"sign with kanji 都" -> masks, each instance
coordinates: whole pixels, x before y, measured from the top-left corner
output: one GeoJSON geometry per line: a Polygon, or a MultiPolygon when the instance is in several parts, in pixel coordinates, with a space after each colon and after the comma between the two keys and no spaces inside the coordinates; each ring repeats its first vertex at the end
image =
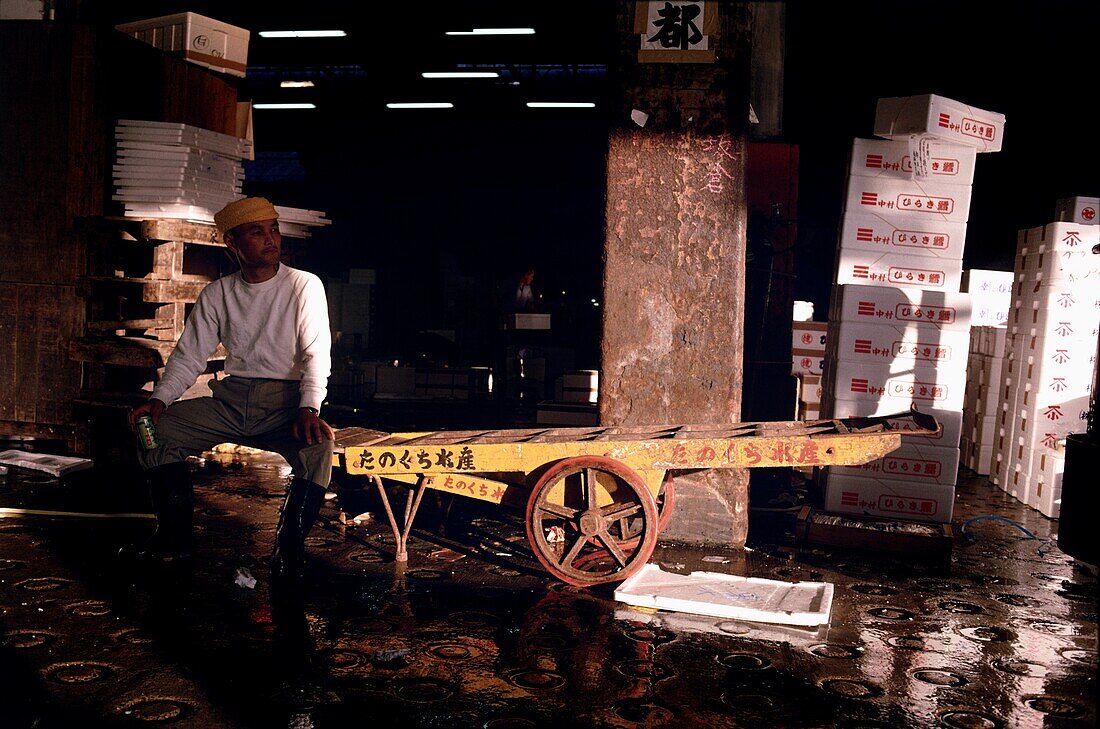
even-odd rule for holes
{"type": "Polygon", "coordinates": [[[718,2],[698,0],[640,0],[636,5],[634,31],[640,35],[639,62],[715,63],[713,44],[717,27],[718,2]]]}

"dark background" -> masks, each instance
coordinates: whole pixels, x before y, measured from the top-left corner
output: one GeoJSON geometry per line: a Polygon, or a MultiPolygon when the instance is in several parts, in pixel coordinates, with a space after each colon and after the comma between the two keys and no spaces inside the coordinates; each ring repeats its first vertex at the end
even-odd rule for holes
{"type": "MultiPolygon", "coordinates": [[[[559,314],[554,327],[577,351],[576,367],[598,367],[599,308],[603,230],[607,129],[625,121],[607,118],[608,68],[614,55],[613,3],[452,2],[399,4],[316,2],[288,8],[253,2],[120,2],[84,5],[84,13],[100,22],[123,22],[188,10],[251,29],[248,77],[240,82],[241,98],[257,101],[313,100],[315,111],[255,111],[257,162],[249,164],[245,193],[268,195],[279,204],[323,210],[334,223],[317,231],[304,248],[303,267],[337,278],[350,268],[372,268],[377,272],[374,354],[399,356],[417,332],[430,329],[468,330],[476,347],[479,323],[492,317],[492,292],[517,261],[533,261],[545,308],[559,314]],[[347,39],[270,40],[257,37],[258,30],[332,27],[348,30],[347,39]],[[536,36],[482,39],[446,37],[442,31],[484,26],[535,26],[536,36]],[[463,67],[500,70],[499,81],[428,81],[419,72],[463,67]],[[455,110],[399,111],[385,109],[385,101],[445,99],[456,102],[455,110]],[[596,100],[596,110],[529,110],[524,100],[596,100]],[[315,89],[277,89],[280,78],[314,78],[315,89]]],[[[1006,115],[1004,151],[979,155],[963,267],[1011,270],[1017,230],[1050,223],[1059,197],[1100,194],[1093,106],[1098,89],[1094,43],[1100,23],[1100,2],[1028,2],[789,2],[787,16],[783,135],[768,140],[798,145],[801,157],[794,297],[813,301],[821,319],[826,309],[851,139],[871,136],[878,97],[933,93],[1006,115]]]]}

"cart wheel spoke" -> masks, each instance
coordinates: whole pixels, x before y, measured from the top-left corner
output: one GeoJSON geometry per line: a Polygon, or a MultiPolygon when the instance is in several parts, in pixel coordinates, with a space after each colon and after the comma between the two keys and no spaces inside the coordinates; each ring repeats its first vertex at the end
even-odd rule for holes
{"type": "Polygon", "coordinates": [[[610,521],[627,519],[625,518],[638,514],[642,511],[642,505],[637,503],[628,503],[624,504],[615,504],[605,507],[601,510],[604,517],[610,521]]]}
{"type": "Polygon", "coordinates": [[[586,496],[586,505],[589,510],[598,508],[598,496],[597,491],[598,483],[595,470],[587,467],[584,471],[584,480],[586,496]]]}
{"type": "Polygon", "coordinates": [[[621,550],[617,541],[609,535],[607,531],[603,530],[596,535],[618,564],[624,568],[627,564],[627,557],[621,550]]]}
{"type": "Polygon", "coordinates": [[[568,569],[578,557],[582,549],[588,541],[588,537],[580,535],[559,562],[559,565],[568,569]]]}
{"type": "Polygon", "coordinates": [[[565,506],[553,503],[544,499],[536,506],[539,510],[548,514],[554,516],[571,521],[577,518],[578,511],[565,506]]]}
{"type": "Polygon", "coordinates": [[[579,456],[565,459],[551,466],[535,484],[528,499],[526,518],[527,535],[534,555],[548,572],[567,583],[584,587],[628,578],[648,561],[655,547],[659,529],[657,506],[646,482],[627,466],[609,457],[597,456],[579,456]]]}

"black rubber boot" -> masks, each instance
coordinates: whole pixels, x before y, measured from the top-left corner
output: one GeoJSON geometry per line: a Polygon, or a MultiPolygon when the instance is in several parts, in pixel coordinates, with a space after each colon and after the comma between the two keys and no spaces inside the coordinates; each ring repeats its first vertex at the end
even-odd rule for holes
{"type": "Polygon", "coordinates": [[[325,489],[310,481],[295,477],[290,484],[280,515],[275,538],[275,546],[271,561],[272,588],[299,588],[304,578],[305,554],[305,541],[316,520],[324,501],[325,489]]]}
{"type": "Polygon", "coordinates": [[[153,510],[157,520],[157,530],[141,544],[124,546],[120,551],[121,557],[149,563],[171,563],[190,559],[194,552],[193,517],[193,491],[189,464],[185,462],[175,462],[148,469],[145,474],[149,488],[153,510]]]}

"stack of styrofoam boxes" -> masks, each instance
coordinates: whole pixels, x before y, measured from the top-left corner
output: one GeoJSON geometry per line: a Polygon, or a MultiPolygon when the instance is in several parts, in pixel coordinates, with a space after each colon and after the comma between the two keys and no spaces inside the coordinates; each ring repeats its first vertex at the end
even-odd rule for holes
{"type": "Polygon", "coordinates": [[[999,409],[1001,404],[1003,355],[1007,330],[1006,326],[971,326],[971,348],[967,373],[967,387],[964,396],[962,431],[960,446],[962,464],[979,474],[985,475],[990,473],[994,446],[997,434],[999,409]]]}
{"type": "Polygon", "coordinates": [[[997,427],[996,422],[1000,404],[1002,359],[1013,286],[1013,272],[977,269],[963,271],[962,291],[971,295],[971,341],[960,450],[962,464],[980,474],[989,474],[997,427]]]}
{"type": "Polygon", "coordinates": [[[992,480],[1011,495],[1053,519],[1059,515],[1061,476],[1064,465],[1064,439],[1068,434],[1085,432],[1095,372],[1100,315],[1100,257],[1091,251],[1100,243],[1100,227],[1057,222],[1022,232],[1016,262],[1014,297],[1006,346],[1004,387],[992,480]]]}
{"type": "MultiPolygon", "coordinates": [[[[901,446],[886,457],[866,464],[828,468],[826,480],[826,510],[942,522],[950,521],[958,466],[970,317],[970,298],[967,294],[880,286],[840,285],[833,292],[825,367],[823,409],[827,417],[903,414],[914,407],[933,416],[943,429],[936,435],[904,438],[901,446]]],[[[903,430],[914,428],[910,419],[891,420],[890,426],[903,430]]]]}
{"type": "Polygon", "coordinates": [[[817,420],[820,416],[822,363],[826,350],[827,323],[814,321],[792,321],[792,374],[798,381],[798,403],[796,407],[796,420],[817,420]]]}
{"type": "Polygon", "coordinates": [[[999,150],[1005,117],[933,95],[879,99],[874,133],[886,140],[855,139],[852,149],[844,215],[841,227],[825,367],[823,412],[829,417],[894,414],[916,407],[930,412],[944,426],[938,435],[904,438],[900,448],[869,464],[828,468],[825,483],[826,510],[942,522],[950,521],[959,461],[963,399],[969,350],[970,296],[960,293],[963,251],[977,153],[999,150]]]}

